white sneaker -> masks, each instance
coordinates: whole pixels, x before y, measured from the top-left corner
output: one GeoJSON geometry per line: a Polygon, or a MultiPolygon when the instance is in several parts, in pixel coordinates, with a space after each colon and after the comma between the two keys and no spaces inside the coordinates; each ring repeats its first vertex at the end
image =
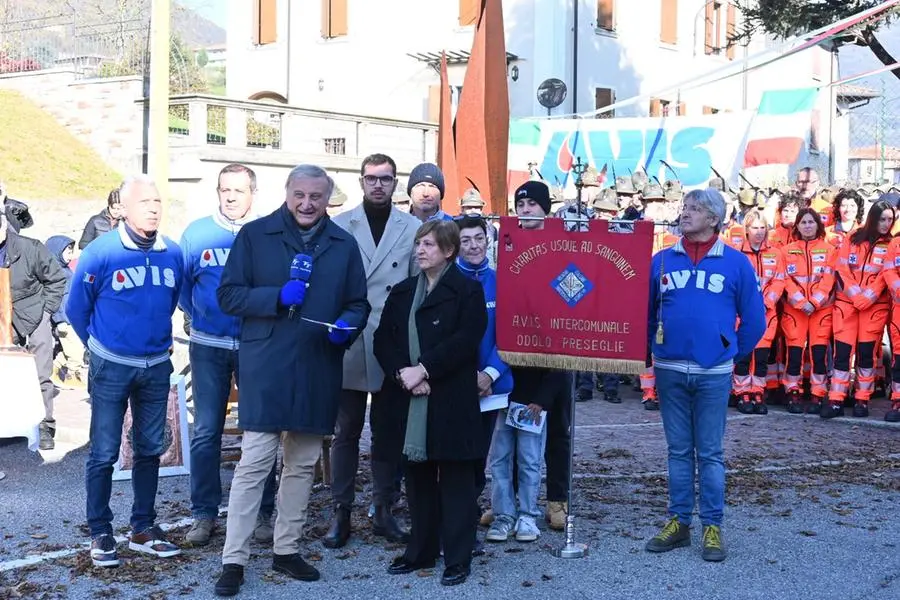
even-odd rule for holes
{"type": "Polygon", "coordinates": [[[515,539],[520,542],[532,542],[537,540],[541,534],[534,517],[524,515],[519,517],[516,526],[515,539]]]}
{"type": "Polygon", "coordinates": [[[512,517],[505,515],[500,515],[494,519],[484,539],[489,542],[505,542],[515,535],[515,522],[512,517]]]}

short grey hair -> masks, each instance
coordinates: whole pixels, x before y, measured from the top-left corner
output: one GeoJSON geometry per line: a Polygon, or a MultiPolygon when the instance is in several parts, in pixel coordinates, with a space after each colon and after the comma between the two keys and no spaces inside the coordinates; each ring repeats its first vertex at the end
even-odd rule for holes
{"type": "Polygon", "coordinates": [[[689,191],[684,198],[684,202],[691,200],[711,214],[716,219],[716,223],[714,227],[716,232],[720,232],[725,220],[726,208],[723,194],[716,189],[711,187],[704,189],[697,189],[689,191]]]}
{"type": "Polygon", "coordinates": [[[303,178],[317,179],[324,178],[328,181],[328,186],[326,196],[326,200],[330,199],[335,188],[335,182],[325,169],[313,164],[302,164],[294,167],[288,175],[285,185],[285,190],[289,187],[294,179],[303,178]]]}
{"type": "Polygon", "coordinates": [[[119,188],[119,193],[120,201],[124,202],[127,197],[128,199],[132,186],[140,184],[156,186],[156,182],[154,178],[146,174],[137,174],[127,177],[122,183],[119,188]]]}

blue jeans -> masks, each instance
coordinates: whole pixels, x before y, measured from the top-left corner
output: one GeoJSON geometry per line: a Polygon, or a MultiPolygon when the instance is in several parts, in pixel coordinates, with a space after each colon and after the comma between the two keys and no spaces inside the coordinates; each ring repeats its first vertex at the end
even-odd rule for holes
{"type": "Polygon", "coordinates": [[[575,374],[575,383],[577,392],[586,392],[592,395],[594,388],[594,373],[578,371],[575,374]]]}
{"type": "MultiPolygon", "coordinates": [[[[233,374],[237,378],[238,368],[238,351],[207,346],[190,342],[190,356],[194,410],[194,425],[190,451],[191,471],[191,510],[194,518],[216,520],[222,499],[222,489],[220,473],[222,436],[233,374]]],[[[264,519],[272,516],[275,504],[275,466],[273,466],[265,485],[261,507],[259,513],[264,519]]]]}
{"type": "Polygon", "coordinates": [[[163,449],[168,397],[173,366],[169,360],[151,367],[143,368],[122,365],[91,354],[89,380],[91,401],[90,450],[86,465],[87,521],[92,537],[113,533],[112,523],[113,514],[109,506],[114,464],[118,460],[125,412],[130,399],[133,422],[132,431],[133,460],[132,473],[133,500],[131,524],[133,532],[141,532],[154,525],[156,517],[154,505],[158,487],[159,459],[163,449]]]}
{"type": "Polygon", "coordinates": [[[617,374],[601,373],[597,373],[597,377],[602,380],[604,388],[604,394],[611,397],[618,397],[619,387],[619,377],[617,374]]]}
{"type": "Polygon", "coordinates": [[[545,424],[541,433],[537,434],[516,429],[506,425],[507,411],[502,409],[497,416],[490,459],[492,479],[492,509],[495,516],[506,515],[514,518],[523,515],[541,517],[541,512],[538,503],[541,481],[541,470],[548,426],[545,424]],[[517,467],[517,493],[514,487],[513,478],[514,454],[517,467]],[[518,512],[516,508],[516,494],[518,498],[518,512]]]}
{"type": "Polygon", "coordinates": [[[731,374],[698,375],[663,369],[655,369],[656,384],[668,450],[669,494],[669,513],[685,525],[690,525],[694,509],[695,461],[699,463],[699,514],[702,525],[722,525],[725,496],[725,465],[723,455],[723,442],[726,423],[727,405],[732,382],[731,374]]]}

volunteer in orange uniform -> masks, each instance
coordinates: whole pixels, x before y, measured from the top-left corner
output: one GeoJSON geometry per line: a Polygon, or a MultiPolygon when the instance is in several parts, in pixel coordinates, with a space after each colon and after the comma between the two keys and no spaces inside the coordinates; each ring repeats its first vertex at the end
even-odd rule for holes
{"type": "Polygon", "coordinates": [[[889,246],[888,257],[882,274],[889,294],[892,300],[891,316],[888,327],[893,354],[892,369],[892,383],[891,398],[892,406],[885,416],[885,422],[900,422],[900,237],[894,237],[889,246]]]}
{"type": "Polygon", "coordinates": [[[745,414],[767,414],[767,408],[763,398],[763,393],[766,383],[767,361],[778,327],[777,305],[783,294],[785,285],[784,262],[781,251],[767,244],[767,228],[763,215],[758,212],[750,212],[745,219],[746,238],[741,250],[753,266],[757,274],[766,310],[766,331],[753,353],[735,364],[733,380],[734,393],[738,398],[738,410],[745,414]]]}
{"type": "Polygon", "coordinates": [[[812,399],[805,412],[818,415],[827,392],[826,383],[827,374],[826,353],[832,332],[832,309],[834,301],[834,263],[837,251],[825,238],[825,228],[819,215],[811,208],[805,208],[799,212],[794,235],[799,239],[782,249],[785,265],[785,289],[786,301],[781,321],[781,325],[788,349],[786,371],[782,381],[789,401],[788,411],[797,414],[804,412],[800,394],[800,387],[804,358],[804,351],[807,347],[812,359],[811,390],[812,399]]]}
{"type": "Polygon", "coordinates": [[[769,233],[768,241],[770,246],[776,248],[780,248],[794,241],[793,234],[796,218],[800,209],[807,206],[806,202],[799,196],[793,193],[783,196],[779,202],[778,211],[776,216],[778,224],[769,233]]]}
{"type": "Polygon", "coordinates": [[[834,369],[829,396],[829,405],[822,408],[821,418],[832,418],[843,414],[843,402],[848,394],[850,379],[850,361],[855,349],[857,376],[853,416],[862,417],[868,416],[868,403],[874,389],[876,345],[880,343],[884,329],[890,314],[890,297],[886,292],[882,271],[888,256],[891,229],[896,218],[893,209],[887,202],[877,201],[871,207],[865,224],[847,237],[839,250],[835,268],[838,285],[838,291],[833,313],[833,324],[835,343],[834,369]]]}
{"type": "Polygon", "coordinates": [[[835,198],[832,210],[832,225],[826,227],[826,239],[836,247],[840,246],[841,241],[861,224],[864,214],[864,200],[856,190],[843,189],[835,198]]]}

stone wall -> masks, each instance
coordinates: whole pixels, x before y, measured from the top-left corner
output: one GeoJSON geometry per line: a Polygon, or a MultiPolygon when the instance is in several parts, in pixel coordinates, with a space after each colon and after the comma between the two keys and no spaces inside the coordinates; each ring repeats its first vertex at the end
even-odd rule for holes
{"type": "Polygon", "coordinates": [[[143,97],[143,83],[139,76],[98,79],[77,79],[73,71],[66,69],[50,69],[38,71],[0,75],[0,89],[10,89],[18,91],[53,116],[77,138],[97,152],[106,163],[123,175],[140,171],[143,123],[142,104],[136,101],[143,97]]]}

